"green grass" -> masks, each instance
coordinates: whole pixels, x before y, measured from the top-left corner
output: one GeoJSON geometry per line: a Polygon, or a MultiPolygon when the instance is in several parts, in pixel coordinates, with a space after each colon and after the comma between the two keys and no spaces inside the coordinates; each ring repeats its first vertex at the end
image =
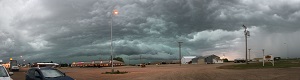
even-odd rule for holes
{"type": "Polygon", "coordinates": [[[275,66],[271,65],[273,64],[269,62],[265,62],[265,66],[264,67],[262,62],[255,63],[243,64],[242,64],[226,65],[218,67],[216,68],[223,69],[256,69],[271,68],[285,68],[296,67],[300,67],[300,61],[298,60],[282,60],[278,61],[275,61],[275,66]]]}

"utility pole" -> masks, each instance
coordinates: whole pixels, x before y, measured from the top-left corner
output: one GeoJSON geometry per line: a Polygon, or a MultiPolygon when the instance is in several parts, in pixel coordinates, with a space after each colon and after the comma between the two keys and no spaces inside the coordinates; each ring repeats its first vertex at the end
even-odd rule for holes
{"type": "Polygon", "coordinates": [[[244,24],[243,26],[245,30],[244,29],[245,41],[245,51],[246,57],[245,55],[246,63],[247,64],[248,64],[247,53],[247,37],[250,36],[250,32],[248,31],[246,26],[244,24]]]}
{"type": "MultiPolygon", "coordinates": [[[[246,64],[248,64],[247,53],[247,37],[245,32],[245,42],[246,48],[245,46],[246,50],[245,49],[246,53],[245,52],[246,55],[246,59],[245,57],[246,61],[246,64]]],[[[246,31],[246,30],[245,29],[245,31],[246,31]]]]}
{"type": "Polygon", "coordinates": [[[252,49],[248,49],[249,51],[249,60],[251,60],[250,55],[250,50],[252,49]]]}
{"type": "Polygon", "coordinates": [[[264,65],[264,59],[265,61],[264,57],[265,59],[264,53],[264,49],[262,49],[263,53],[263,67],[264,65]]]}
{"type": "Polygon", "coordinates": [[[289,58],[288,55],[288,44],[287,43],[283,43],[286,44],[286,48],[287,56],[287,60],[289,58]]]}
{"type": "Polygon", "coordinates": [[[179,46],[179,60],[180,64],[179,62],[180,66],[181,66],[181,43],[184,43],[182,42],[178,42],[179,46]]]}
{"type": "Polygon", "coordinates": [[[142,65],[142,59],[140,54],[140,65],[142,65]]]}

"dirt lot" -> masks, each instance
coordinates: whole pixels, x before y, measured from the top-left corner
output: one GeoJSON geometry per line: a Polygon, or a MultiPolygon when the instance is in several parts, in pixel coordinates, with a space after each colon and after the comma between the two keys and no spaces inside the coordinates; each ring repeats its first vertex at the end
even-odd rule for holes
{"type": "MultiPolygon", "coordinates": [[[[242,70],[220,69],[216,69],[216,67],[224,65],[232,64],[234,63],[228,63],[224,64],[220,64],[198,65],[185,65],[179,66],[178,64],[162,65],[147,65],[146,68],[142,68],[135,66],[129,66],[115,67],[115,70],[124,71],[130,72],[126,74],[100,74],[107,71],[111,71],[111,67],[95,68],[61,68],[60,70],[64,72],[68,75],[76,79],[77,80],[300,80],[300,76],[298,76],[300,73],[300,68],[294,68],[260,69],[252,69],[242,70]]],[[[14,75],[11,77],[15,80],[25,80],[25,73],[26,69],[23,69],[19,72],[14,72],[14,75]]]]}

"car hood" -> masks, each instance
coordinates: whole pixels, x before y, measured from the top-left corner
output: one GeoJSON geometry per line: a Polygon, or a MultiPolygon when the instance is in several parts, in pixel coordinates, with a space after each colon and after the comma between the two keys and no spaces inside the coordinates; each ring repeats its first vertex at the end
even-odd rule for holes
{"type": "Polygon", "coordinates": [[[46,80],[75,80],[73,78],[66,76],[62,76],[64,77],[51,78],[47,78],[46,80]]]}

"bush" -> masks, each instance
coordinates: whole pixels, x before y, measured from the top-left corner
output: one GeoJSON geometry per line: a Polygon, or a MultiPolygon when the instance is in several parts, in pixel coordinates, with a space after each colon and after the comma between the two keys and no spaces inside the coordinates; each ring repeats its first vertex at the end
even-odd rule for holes
{"type": "Polygon", "coordinates": [[[224,60],[223,58],[223,62],[229,62],[227,58],[225,58],[224,60]]]}
{"type": "Polygon", "coordinates": [[[114,72],[106,72],[101,74],[124,74],[129,72],[124,71],[122,72],[118,70],[114,72]]]}

